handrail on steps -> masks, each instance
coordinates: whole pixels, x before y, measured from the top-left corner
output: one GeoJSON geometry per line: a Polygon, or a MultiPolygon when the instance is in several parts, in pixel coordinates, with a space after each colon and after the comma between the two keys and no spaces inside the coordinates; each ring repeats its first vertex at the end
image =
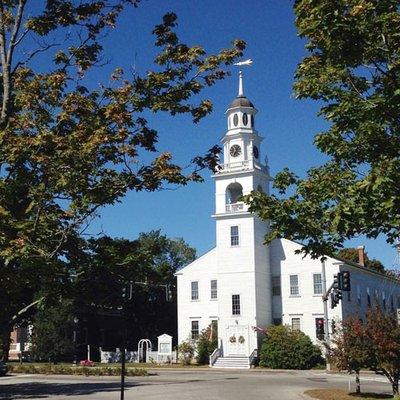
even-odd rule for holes
{"type": "Polygon", "coordinates": [[[254,364],[258,356],[258,350],[256,349],[254,349],[250,355],[249,358],[249,364],[250,366],[254,364]]]}
{"type": "Polygon", "coordinates": [[[220,355],[220,348],[217,347],[212,353],[209,358],[209,366],[212,367],[214,363],[215,363],[217,359],[220,355]]]}

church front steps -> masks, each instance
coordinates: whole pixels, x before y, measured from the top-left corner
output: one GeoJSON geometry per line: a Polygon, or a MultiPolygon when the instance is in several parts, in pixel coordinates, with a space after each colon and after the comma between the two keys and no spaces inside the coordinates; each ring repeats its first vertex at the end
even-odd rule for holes
{"type": "Polygon", "coordinates": [[[215,362],[212,367],[213,368],[221,368],[240,369],[249,369],[250,367],[249,358],[247,357],[219,357],[215,362]]]}

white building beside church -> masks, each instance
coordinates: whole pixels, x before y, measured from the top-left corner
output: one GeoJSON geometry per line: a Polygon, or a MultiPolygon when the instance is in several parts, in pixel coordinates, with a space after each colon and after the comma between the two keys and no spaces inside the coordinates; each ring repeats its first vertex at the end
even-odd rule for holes
{"type": "MultiPolygon", "coordinates": [[[[239,201],[240,196],[248,194],[255,189],[268,193],[271,179],[268,166],[261,161],[260,146],[262,139],[255,127],[256,107],[244,96],[241,72],[239,78],[239,93],[227,110],[227,131],[223,138],[223,163],[213,177],[215,181],[215,200],[216,246],[177,273],[178,289],[178,342],[196,338],[201,331],[209,326],[212,321],[217,321],[219,348],[215,366],[237,366],[247,367],[260,348],[263,337],[255,328],[282,323],[303,331],[316,342],[316,323],[323,315],[322,294],[324,290],[322,276],[321,262],[295,253],[302,246],[286,239],[276,240],[266,247],[263,243],[269,225],[247,210],[246,205],[239,201]]],[[[362,319],[368,307],[377,303],[390,311],[400,307],[400,283],[360,265],[333,258],[326,258],[327,287],[332,283],[334,274],[345,269],[351,273],[351,292],[343,292],[343,299],[335,309],[329,309],[328,319],[331,330],[333,322],[356,312],[362,319]]]]}

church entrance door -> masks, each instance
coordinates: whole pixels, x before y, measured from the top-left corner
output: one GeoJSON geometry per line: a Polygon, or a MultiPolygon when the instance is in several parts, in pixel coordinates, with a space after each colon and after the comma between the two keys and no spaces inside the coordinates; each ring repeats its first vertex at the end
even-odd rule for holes
{"type": "Polygon", "coordinates": [[[248,356],[248,327],[243,325],[233,325],[228,327],[227,332],[227,350],[228,356],[248,356]]]}

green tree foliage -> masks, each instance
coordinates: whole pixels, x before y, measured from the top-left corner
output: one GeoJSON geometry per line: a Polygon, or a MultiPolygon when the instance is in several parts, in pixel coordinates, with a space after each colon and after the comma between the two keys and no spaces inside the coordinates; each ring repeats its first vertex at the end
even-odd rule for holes
{"type": "Polygon", "coordinates": [[[300,178],[287,169],[277,174],[273,184],[276,194],[269,196],[256,191],[247,198],[252,210],[256,212],[265,220],[271,220],[271,230],[267,240],[283,237],[304,242],[303,251],[315,257],[325,254],[332,255],[348,239],[361,234],[373,239],[383,233],[390,244],[399,236],[400,216],[400,106],[400,16],[398,0],[296,0],[294,8],[299,36],[307,40],[306,48],[308,53],[298,66],[295,77],[294,91],[297,98],[318,100],[322,106],[319,113],[329,124],[327,131],[316,134],[314,142],[317,148],[329,158],[323,165],[310,169],[305,178],[300,178]]]}
{"type": "MultiPolygon", "coordinates": [[[[339,250],[336,254],[339,258],[356,263],[359,263],[359,260],[358,249],[354,248],[344,248],[339,250]]],[[[369,259],[369,258],[366,252],[365,255],[365,266],[369,268],[374,269],[377,271],[382,273],[385,272],[385,268],[381,262],[379,260],[375,259],[369,259]]]]}
{"type": "Polygon", "coordinates": [[[176,288],[174,272],[195,259],[195,250],[190,247],[181,239],[170,239],[156,230],[146,233],[140,233],[138,240],[116,239],[105,237],[82,242],[81,254],[71,269],[76,277],[68,287],[68,300],[53,303],[46,301],[45,306],[33,319],[33,357],[48,360],[44,355],[47,351],[54,359],[69,358],[72,344],[72,331],[71,322],[75,316],[79,319],[77,340],[78,354],[82,354],[82,331],[86,329],[88,343],[96,347],[103,346],[113,349],[120,346],[122,329],[127,329],[128,333],[127,347],[136,349],[138,340],[146,336],[154,342],[159,334],[168,333],[176,338],[177,315],[176,288]],[[132,300],[122,298],[122,290],[130,282],[134,282],[132,300]],[[173,298],[168,302],[166,295],[168,284],[173,298]],[[125,323],[119,309],[123,306],[125,323]],[[53,353],[48,349],[57,342],[53,353]],[[102,329],[104,334],[99,334],[102,329]]]}
{"type": "Polygon", "coordinates": [[[29,0],[7,0],[0,3],[0,167],[0,306],[7,303],[0,316],[1,335],[7,336],[13,324],[29,318],[29,308],[41,301],[33,293],[57,291],[60,283],[69,282],[69,260],[78,236],[101,206],[114,204],[128,191],[155,191],[169,185],[184,185],[192,181],[201,181],[200,169],[215,166],[218,150],[216,146],[203,156],[194,156],[191,170],[185,170],[174,162],[170,150],[157,147],[158,135],[144,116],[150,113],[188,114],[196,122],[212,110],[211,100],[201,98],[201,90],[228,75],[224,67],[234,62],[242,53],[244,42],[237,39],[231,47],[209,56],[201,46],[190,46],[181,41],[176,34],[177,16],[169,12],[153,30],[158,55],[154,59],[154,68],[143,75],[126,73],[119,68],[94,89],[88,76],[92,67],[99,66],[106,57],[102,45],[103,36],[118,25],[118,16],[124,12],[131,12],[140,0],[90,1],[51,0],[44,2],[29,0]],[[25,293],[24,287],[33,291],[30,296],[25,293]]]}
{"type": "Polygon", "coordinates": [[[190,341],[186,341],[184,342],[183,342],[177,347],[178,355],[180,362],[185,365],[190,365],[192,361],[194,356],[195,348],[192,343],[188,342],[190,341]]]}
{"type": "Polygon", "coordinates": [[[321,352],[318,346],[314,345],[309,337],[299,330],[292,330],[290,327],[281,325],[268,328],[260,353],[260,366],[275,369],[309,369],[321,362],[321,352]]]}
{"type": "MultiPolygon", "coordinates": [[[[154,340],[160,333],[169,333],[176,338],[177,312],[176,281],[174,274],[177,270],[193,261],[196,255],[195,250],[189,246],[183,239],[172,239],[161,234],[158,230],[140,234],[137,240],[115,239],[108,237],[103,237],[89,240],[80,257],[74,261],[74,273],[77,278],[71,289],[76,307],[82,314],[93,315],[103,309],[119,309],[123,304],[127,318],[127,327],[130,332],[128,344],[132,346],[137,344],[137,340],[144,337],[154,340]],[[127,287],[131,281],[133,285],[133,299],[125,301],[121,298],[122,288],[127,287]],[[167,300],[167,291],[172,293],[172,298],[167,300]]],[[[94,323],[96,318],[90,318],[94,323]]]]}
{"type": "Polygon", "coordinates": [[[46,305],[38,310],[34,318],[32,334],[30,339],[31,345],[29,351],[33,359],[56,362],[67,357],[71,358],[74,350],[72,337],[74,312],[73,305],[71,300],[62,300],[50,305],[46,305]]]}
{"type": "Polygon", "coordinates": [[[356,372],[356,393],[361,394],[360,375],[360,369],[372,363],[373,359],[369,347],[369,343],[365,334],[365,327],[361,321],[355,317],[348,317],[341,325],[332,339],[329,351],[331,360],[340,371],[344,370],[350,373],[356,372]]]}
{"type": "Polygon", "coordinates": [[[212,353],[218,346],[218,340],[217,323],[211,323],[206,329],[202,330],[196,342],[196,360],[198,364],[204,365],[209,363],[209,358],[212,353]]]}

